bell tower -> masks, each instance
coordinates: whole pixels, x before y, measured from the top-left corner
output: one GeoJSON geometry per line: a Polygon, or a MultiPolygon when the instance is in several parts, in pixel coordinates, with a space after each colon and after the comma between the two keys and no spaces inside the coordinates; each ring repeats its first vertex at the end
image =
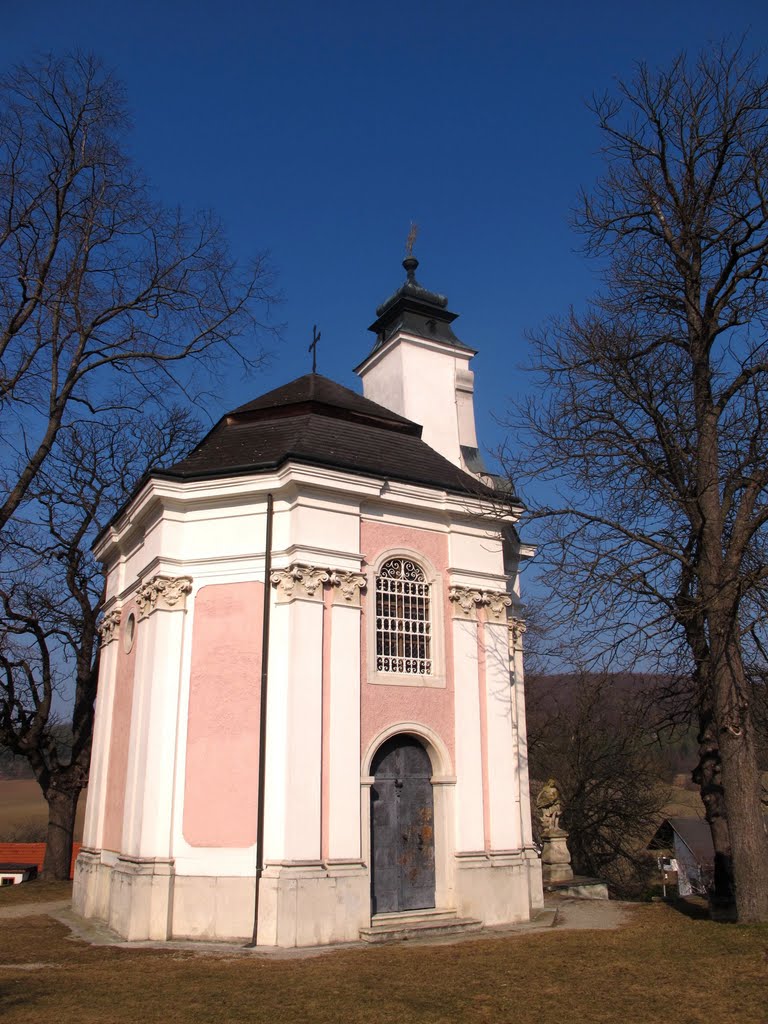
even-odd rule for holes
{"type": "Polygon", "coordinates": [[[371,352],[355,371],[361,378],[365,397],[421,425],[423,440],[459,468],[477,476],[487,474],[477,444],[473,401],[474,375],[468,364],[477,352],[463,343],[453,332],[452,325],[459,315],[449,311],[447,297],[423,288],[416,280],[417,259],[409,254],[402,264],[407,276],[400,288],[376,310],[377,319],[369,328],[377,337],[371,352]]]}

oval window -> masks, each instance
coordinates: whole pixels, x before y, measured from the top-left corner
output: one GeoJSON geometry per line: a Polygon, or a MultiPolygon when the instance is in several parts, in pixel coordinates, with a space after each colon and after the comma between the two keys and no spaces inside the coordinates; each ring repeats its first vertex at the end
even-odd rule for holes
{"type": "Polygon", "coordinates": [[[124,649],[126,653],[130,653],[134,643],[136,624],[136,619],[134,613],[130,613],[127,619],[124,631],[124,649]]]}

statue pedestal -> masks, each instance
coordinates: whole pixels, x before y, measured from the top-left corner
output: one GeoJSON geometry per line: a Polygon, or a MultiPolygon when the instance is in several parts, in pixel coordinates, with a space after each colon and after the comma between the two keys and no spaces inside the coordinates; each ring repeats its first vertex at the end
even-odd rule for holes
{"type": "Polygon", "coordinates": [[[557,882],[568,881],[574,877],[571,865],[571,859],[566,842],[568,833],[560,829],[542,837],[542,852],[541,857],[543,882],[557,882]]]}

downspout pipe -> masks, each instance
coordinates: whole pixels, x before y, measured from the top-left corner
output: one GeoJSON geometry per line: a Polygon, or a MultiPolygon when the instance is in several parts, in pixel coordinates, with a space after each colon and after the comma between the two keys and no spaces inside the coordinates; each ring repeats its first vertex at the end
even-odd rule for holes
{"type": "Polygon", "coordinates": [[[259,736],[259,745],[257,835],[257,854],[255,880],[255,901],[252,939],[249,945],[254,948],[258,942],[258,931],[260,883],[264,867],[264,838],[267,718],[268,676],[270,629],[272,539],[273,523],[273,493],[268,493],[267,498],[264,581],[264,593],[262,623],[259,736]]]}

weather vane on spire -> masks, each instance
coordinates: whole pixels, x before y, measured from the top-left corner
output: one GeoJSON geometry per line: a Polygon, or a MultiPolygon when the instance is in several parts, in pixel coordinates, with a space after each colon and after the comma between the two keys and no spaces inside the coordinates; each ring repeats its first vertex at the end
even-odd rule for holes
{"type": "Polygon", "coordinates": [[[411,221],[409,231],[406,242],[406,257],[412,257],[414,245],[418,234],[418,226],[415,222],[411,221]]]}

